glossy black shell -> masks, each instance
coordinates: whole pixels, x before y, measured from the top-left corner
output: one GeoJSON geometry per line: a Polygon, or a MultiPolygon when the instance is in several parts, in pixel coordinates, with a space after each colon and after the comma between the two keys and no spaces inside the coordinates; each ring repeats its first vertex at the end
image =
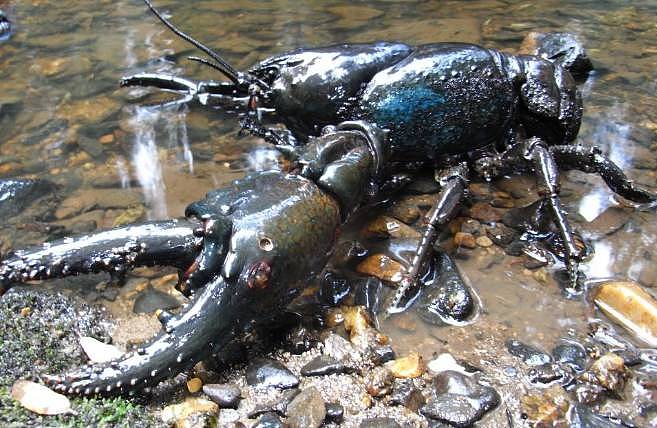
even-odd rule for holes
{"type": "Polygon", "coordinates": [[[269,83],[271,89],[268,95],[267,104],[274,108],[278,116],[288,128],[298,135],[317,135],[323,126],[336,124],[348,118],[349,113],[357,102],[357,96],[376,73],[398,62],[409,55],[411,51],[410,47],[400,43],[378,42],[379,43],[339,45],[313,49],[300,49],[267,59],[254,67],[250,73],[269,83]]]}
{"type": "Polygon", "coordinates": [[[475,45],[456,43],[440,43],[417,47],[410,55],[398,63],[376,74],[362,93],[358,109],[354,110],[354,117],[372,122],[389,131],[390,154],[395,160],[433,159],[442,155],[466,152],[501,140],[511,124],[516,104],[516,98],[513,83],[499,65],[498,57],[493,56],[490,51],[475,45]]]}

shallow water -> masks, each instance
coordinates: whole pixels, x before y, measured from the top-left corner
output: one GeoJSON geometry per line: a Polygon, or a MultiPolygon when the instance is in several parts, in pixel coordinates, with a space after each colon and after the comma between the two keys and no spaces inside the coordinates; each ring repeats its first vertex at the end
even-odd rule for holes
{"type": "MultiPolygon", "coordinates": [[[[255,138],[237,136],[238,123],[234,115],[196,105],[161,108],[147,105],[170,99],[144,89],[119,89],[119,77],[142,71],[168,73],[198,79],[217,78],[213,71],[185,60],[186,56],[197,53],[162,27],[138,0],[102,1],[0,1],[0,5],[15,23],[15,33],[0,45],[0,178],[38,176],[59,184],[61,199],[88,194],[88,189],[120,189],[143,200],[145,217],[153,219],[180,216],[186,204],[251,170],[274,166],[273,154],[255,138]]],[[[566,3],[559,1],[514,2],[501,0],[461,2],[401,1],[333,2],[257,1],[157,1],[157,7],[167,11],[178,25],[218,51],[240,70],[270,55],[301,46],[377,40],[397,40],[413,44],[437,41],[464,41],[514,51],[528,31],[568,31],[580,36],[597,69],[581,87],[585,106],[584,120],[577,143],[599,146],[638,183],[656,190],[657,140],[657,5],[651,1],[582,1],[566,3]]],[[[447,350],[491,368],[499,353],[490,350],[512,336],[549,349],[558,337],[585,333],[589,317],[599,316],[583,299],[565,300],[549,271],[543,282],[498,248],[474,250],[459,266],[482,300],[483,310],[476,322],[468,327],[428,327],[409,315],[383,326],[401,351],[419,349],[427,356],[447,350]]],[[[589,279],[631,278],[648,287],[657,286],[657,269],[652,259],[657,235],[656,214],[628,210],[616,222],[621,224],[615,233],[592,241],[595,255],[581,266],[589,279]]],[[[587,224],[617,202],[600,178],[573,172],[563,175],[564,203],[577,227],[586,236],[587,224]]],[[[128,207],[89,207],[85,218],[62,217],[58,222],[70,228],[83,220],[93,219],[98,227],[109,226],[128,207]]],[[[4,237],[4,245],[16,247],[44,240],[43,230],[4,237]]],[[[513,179],[514,186],[529,188],[532,180],[513,179]]],[[[508,189],[509,183],[494,183],[492,189],[508,189]]]]}

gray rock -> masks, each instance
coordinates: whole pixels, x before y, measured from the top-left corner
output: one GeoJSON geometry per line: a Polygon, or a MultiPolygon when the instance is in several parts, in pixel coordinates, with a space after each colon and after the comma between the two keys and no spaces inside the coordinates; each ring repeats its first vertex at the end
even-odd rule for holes
{"type": "Polygon", "coordinates": [[[246,376],[247,383],[250,385],[258,385],[275,387],[283,389],[298,387],[299,380],[295,375],[282,364],[276,361],[262,358],[258,358],[253,360],[247,369],[246,376]]]}
{"type": "Polygon", "coordinates": [[[393,391],[391,397],[391,404],[404,406],[413,411],[417,411],[420,407],[424,405],[426,401],[425,398],[419,389],[414,386],[412,379],[401,379],[394,382],[393,387],[393,391]]]}
{"type": "Polygon", "coordinates": [[[328,403],[324,406],[326,406],[326,415],[325,420],[327,423],[342,424],[344,417],[344,408],[341,404],[337,403],[328,403]]]}
{"type": "Polygon", "coordinates": [[[451,258],[446,253],[438,253],[434,257],[431,273],[423,279],[423,291],[416,306],[420,317],[428,323],[440,325],[448,321],[464,321],[473,315],[477,309],[475,300],[469,288],[465,283],[451,258]]]}
{"type": "Polygon", "coordinates": [[[430,401],[426,406],[422,407],[421,413],[430,418],[445,422],[456,427],[469,427],[483,416],[483,412],[471,403],[471,399],[465,395],[451,394],[444,394],[430,401]]]}
{"type": "Polygon", "coordinates": [[[276,414],[272,412],[263,414],[255,425],[253,425],[253,428],[285,428],[286,426],[276,414]]]}
{"type": "Polygon", "coordinates": [[[482,418],[484,414],[497,406],[500,400],[499,394],[491,387],[480,385],[473,379],[458,372],[446,371],[436,376],[434,380],[435,397],[420,409],[421,413],[429,418],[444,422],[456,427],[467,427],[482,418]]]}
{"type": "Polygon", "coordinates": [[[153,288],[149,286],[138,295],[135,300],[133,306],[133,313],[152,313],[159,309],[175,309],[180,306],[180,302],[174,297],[162,291],[153,288]]]}
{"type": "Polygon", "coordinates": [[[571,409],[570,414],[571,428],[619,428],[625,426],[625,425],[614,422],[602,416],[596,414],[589,408],[581,404],[576,404],[571,409]]]}
{"type": "Polygon", "coordinates": [[[241,396],[241,391],[236,385],[230,384],[207,384],[203,386],[203,391],[208,397],[222,408],[231,408],[235,409],[238,407],[241,396]]]}
{"type": "Polygon", "coordinates": [[[287,407],[288,425],[292,428],[317,428],[322,424],[326,416],[326,406],[318,390],[314,386],[304,390],[298,395],[294,399],[287,407]]]}
{"type": "Polygon", "coordinates": [[[38,179],[6,179],[0,181],[0,218],[5,219],[19,214],[24,208],[28,206],[35,200],[55,190],[55,185],[49,181],[38,179]]]}
{"type": "Polygon", "coordinates": [[[383,417],[379,417],[377,418],[370,418],[363,420],[359,426],[361,428],[402,428],[393,418],[383,417]]]}
{"type": "Polygon", "coordinates": [[[348,367],[344,364],[329,356],[325,355],[321,355],[308,362],[301,370],[301,374],[304,376],[321,376],[333,374],[340,374],[348,371],[348,367]]]}
{"type": "Polygon", "coordinates": [[[564,366],[553,363],[546,363],[541,365],[533,367],[528,373],[529,382],[536,384],[548,385],[554,382],[558,382],[562,385],[569,385],[574,379],[573,369],[565,364],[564,366]]]}
{"type": "Polygon", "coordinates": [[[552,361],[552,357],[544,352],[530,345],[525,344],[515,339],[511,339],[506,342],[507,349],[511,355],[521,358],[525,363],[532,366],[536,366],[548,363],[552,361]]]}
{"type": "Polygon", "coordinates": [[[551,351],[555,361],[559,363],[563,363],[569,365],[578,371],[582,371],[586,368],[587,358],[587,354],[585,348],[580,344],[576,342],[563,340],[551,351]]]}

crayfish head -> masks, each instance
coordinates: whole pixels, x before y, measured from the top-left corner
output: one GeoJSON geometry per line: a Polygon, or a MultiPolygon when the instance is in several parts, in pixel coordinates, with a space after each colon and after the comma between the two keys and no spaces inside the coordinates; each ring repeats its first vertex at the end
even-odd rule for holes
{"type": "Polygon", "coordinates": [[[341,222],[338,201],[323,191],[312,181],[305,178],[276,171],[269,171],[255,174],[233,183],[231,187],[220,189],[209,193],[206,198],[189,206],[186,212],[187,216],[195,216],[204,221],[206,226],[201,255],[197,258],[195,270],[189,277],[194,288],[199,288],[214,277],[221,276],[226,287],[230,287],[231,303],[236,304],[242,301],[244,315],[254,310],[259,313],[270,312],[287,303],[311,277],[321,271],[332,250],[337,230],[341,222]]]}

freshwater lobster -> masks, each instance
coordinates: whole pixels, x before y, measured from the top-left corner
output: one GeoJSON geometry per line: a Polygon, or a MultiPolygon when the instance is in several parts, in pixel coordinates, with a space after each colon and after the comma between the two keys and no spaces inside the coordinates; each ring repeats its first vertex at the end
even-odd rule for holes
{"type": "Polygon", "coordinates": [[[576,85],[566,66],[576,71],[582,60],[581,54],[572,61],[572,49],[554,51],[554,39],[545,39],[539,50],[548,51],[554,62],[533,55],[516,56],[469,44],[443,43],[412,47],[397,43],[360,44],[301,50],[267,59],[247,73],[238,72],[213,51],[175,28],[145,0],[153,12],[172,30],[208,54],[213,60],[194,58],[221,71],[231,82],[194,82],[182,78],[144,73],[124,78],[121,85],[149,85],[184,93],[183,103],[191,100],[247,107],[242,127],[277,145],[291,161],[291,170],[259,172],[207,194],[206,199],[190,204],[183,219],[129,226],[16,252],[0,263],[0,286],[7,289],[12,283],[104,271],[117,272],[144,265],[172,265],[182,270],[179,288],[194,299],[180,314],[158,313],[164,330],[146,345],[110,364],[86,366],[63,375],[45,377],[54,389],[73,394],[119,394],[153,386],[215,353],[255,323],[265,321],[297,295],[309,277],[321,271],[332,250],[339,227],[359,208],[389,196],[391,192],[405,184],[419,166],[435,167],[441,188],[439,199],[426,217],[426,226],[414,258],[390,305],[394,311],[425,268],[437,230],[453,216],[473,175],[489,178],[526,171],[537,174],[541,198],[545,200],[560,233],[570,275],[575,278],[580,254],[559,201],[558,167],[599,173],[614,192],[637,203],[655,203],[657,196],[635,186],[600,150],[569,145],[579,130],[582,108],[576,85]],[[263,107],[271,109],[289,128],[289,134],[266,128],[259,122],[263,107]]]}

